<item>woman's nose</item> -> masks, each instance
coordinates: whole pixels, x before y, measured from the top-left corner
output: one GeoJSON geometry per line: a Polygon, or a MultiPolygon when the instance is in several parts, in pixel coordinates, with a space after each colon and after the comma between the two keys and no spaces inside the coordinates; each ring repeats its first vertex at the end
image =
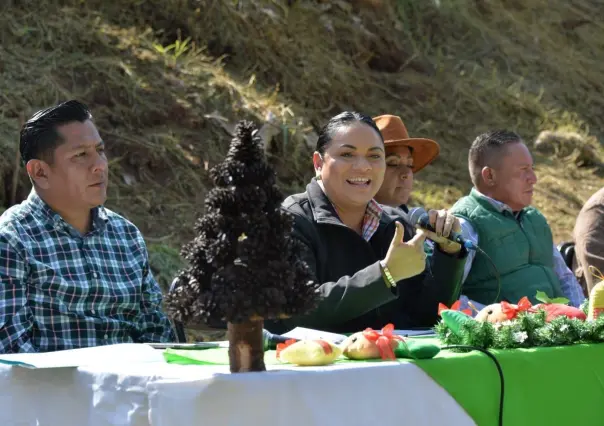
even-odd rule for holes
{"type": "Polygon", "coordinates": [[[361,170],[369,170],[373,167],[372,166],[369,160],[363,157],[358,157],[357,161],[355,161],[354,166],[354,168],[361,170]]]}

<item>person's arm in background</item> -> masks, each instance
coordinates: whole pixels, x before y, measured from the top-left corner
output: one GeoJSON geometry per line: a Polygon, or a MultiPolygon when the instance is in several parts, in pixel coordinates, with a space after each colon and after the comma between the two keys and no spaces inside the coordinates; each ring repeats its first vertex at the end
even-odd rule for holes
{"type": "Polygon", "coordinates": [[[586,282],[588,292],[590,292],[595,284],[593,275],[589,268],[591,266],[604,273],[604,205],[596,203],[579,214],[574,232],[575,246],[575,255],[583,272],[586,282]]]}
{"type": "MultiPolygon", "coordinates": [[[[457,217],[460,223],[462,229],[461,233],[464,239],[470,241],[475,245],[478,245],[479,239],[478,234],[474,229],[470,222],[461,217],[457,217]]],[[[474,308],[480,310],[486,306],[480,303],[471,300],[463,294],[463,286],[461,292],[462,293],[459,299],[461,302],[460,309],[471,309],[473,317],[477,313],[474,308]]],[[[469,250],[464,268],[464,272],[462,280],[462,286],[468,276],[472,266],[473,261],[476,255],[476,250],[469,250]]]]}
{"type": "MultiPolygon", "coordinates": [[[[471,241],[474,245],[478,245],[479,240],[478,233],[474,229],[470,222],[463,218],[457,217],[460,223],[462,229],[461,233],[464,239],[471,241]]],[[[463,282],[467,279],[472,266],[473,261],[476,254],[476,250],[470,250],[467,257],[464,269],[463,282]]]]}
{"type": "Polygon", "coordinates": [[[33,326],[33,315],[27,305],[27,291],[26,287],[27,275],[27,265],[19,251],[11,243],[10,238],[5,235],[0,234],[0,353],[24,353],[37,352],[31,341],[31,333],[33,326]]]}
{"type": "Polygon", "coordinates": [[[568,298],[570,306],[579,307],[585,299],[583,291],[574,274],[567,266],[556,246],[554,244],[553,249],[554,272],[555,272],[560,282],[560,289],[566,298],[568,298]]]}

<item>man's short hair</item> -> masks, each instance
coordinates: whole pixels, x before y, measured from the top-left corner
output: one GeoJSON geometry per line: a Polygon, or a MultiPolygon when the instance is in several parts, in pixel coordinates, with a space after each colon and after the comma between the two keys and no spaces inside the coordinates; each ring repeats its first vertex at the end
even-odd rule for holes
{"type": "Polygon", "coordinates": [[[472,182],[476,187],[481,181],[481,175],[482,169],[486,166],[491,167],[495,167],[501,157],[506,146],[513,143],[519,143],[523,142],[521,137],[516,132],[505,130],[495,130],[479,135],[473,142],[469,151],[468,160],[469,170],[472,182]]]}
{"type": "Polygon", "coordinates": [[[20,153],[23,164],[27,164],[28,160],[34,159],[43,160],[51,164],[54,157],[54,151],[60,144],[64,142],[57,130],[57,127],[73,122],[83,122],[93,118],[87,106],[75,100],[71,100],[37,112],[23,125],[20,134],[20,153]]]}

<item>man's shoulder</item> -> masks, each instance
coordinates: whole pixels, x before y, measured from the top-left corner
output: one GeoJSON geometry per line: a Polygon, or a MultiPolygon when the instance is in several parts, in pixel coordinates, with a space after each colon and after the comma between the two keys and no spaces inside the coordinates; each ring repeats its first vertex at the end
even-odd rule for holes
{"type": "Polygon", "coordinates": [[[547,225],[547,220],[543,213],[540,210],[533,206],[529,206],[524,209],[523,214],[526,217],[543,222],[547,225]]]}
{"type": "Polygon", "coordinates": [[[453,205],[450,210],[451,213],[457,216],[460,216],[467,220],[470,220],[471,216],[476,212],[484,209],[472,196],[466,195],[457,200],[453,205]]]}
{"type": "Polygon", "coordinates": [[[26,201],[23,201],[22,203],[14,205],[5,211],[0,217],[0,236],[6,239],[14,237],[22,238],[24,234],[28,233],[27,231],[35,228],[39,228],[43,227],[42,223],[36,218],[33,211],[26,201]]]}

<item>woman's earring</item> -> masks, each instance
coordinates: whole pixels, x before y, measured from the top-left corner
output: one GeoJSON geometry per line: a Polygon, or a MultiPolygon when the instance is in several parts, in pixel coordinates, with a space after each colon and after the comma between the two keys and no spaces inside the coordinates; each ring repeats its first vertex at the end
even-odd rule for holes
{"type": "Polygon", "coordinates": [[[321,180],[321,174],[320,170],[317,170],[316,173],[316,180],[321,180]]]}

